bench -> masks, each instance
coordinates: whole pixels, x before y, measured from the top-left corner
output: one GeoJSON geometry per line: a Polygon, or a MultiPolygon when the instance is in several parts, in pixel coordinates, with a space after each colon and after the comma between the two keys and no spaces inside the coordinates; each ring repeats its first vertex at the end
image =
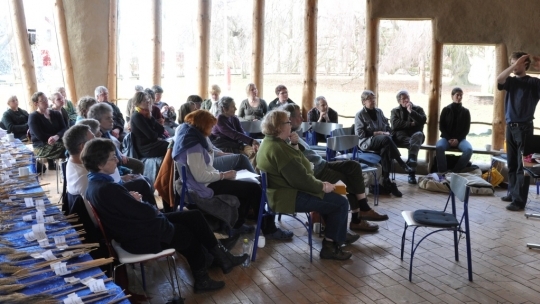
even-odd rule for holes
{"type": "MultiPolygon", "coordinates": [[[[425,150],[429,152],[429,153],[426,159],[428,164],[428,173],[429,171],[430,173],[432,165],[433,154],[436,150],[436,146],[434,145],[429,145],[425,144],[420,147],[421,150],[425,150]]],[[[478,149],[473,148],[473,154],[481,154],[485,155],[498,156],[504,153],[504,152],[494,150],[478,149]]],[[[445,152],[456,152],[461,153],[460,149],[454,148],[449,149],[445,152]]]]}

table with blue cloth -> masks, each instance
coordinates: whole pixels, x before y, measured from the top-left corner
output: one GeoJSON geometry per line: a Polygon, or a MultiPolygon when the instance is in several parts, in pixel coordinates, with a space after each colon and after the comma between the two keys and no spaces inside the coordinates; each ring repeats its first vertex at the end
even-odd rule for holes
{"type": "Polygon", "coordinates": [[[10,142],[5,137],[0,142],[0,215],[0,302],[7,302],[18,295],[21,299],[12,303],[32,303],[38,300],[35,295],[48,294],[60,303],[130,303],[121,288],[112,282],[95,263],[102,261],[106,268],[111,259],[93,260],[88,253],[78,253],[56,265],[35,269],[31,269],[47,259],[54,259],[51,253],[57,258],[61,258],[78,249],[58,249],[64,246],[82,245],[78,239],[85,234],[77,235],[76,231],[57,207],[52,204],[38,184],[34,159],[32,153],[20,141],[10,142]],[[19,167],[28,168],[29,177],[19,177],[19,167]],[[9,248],[15,249],[17,253],[28,253],[34,256],[16,257],[9,248]],[[23,269],[14,273],[8,262],[12,265],[23,269]],[[24,184],[19,183],[14,187],[14,181],[24,181],[24,184]],[[26,278],[24,271],[30,271],[26,278]],[[46,237],[42,234],[44,226],[46,237]],[[25,301],[24,295],[30,297],[25,301]],[[14,286],[14,292],[9,288],[14,286]],[[65,273],[70,270],[74,273],[65,273]],[[32,240],[36,238],[42,241],[32,240]],[[13,264],[16,259],[20,260],[13,264]]]}

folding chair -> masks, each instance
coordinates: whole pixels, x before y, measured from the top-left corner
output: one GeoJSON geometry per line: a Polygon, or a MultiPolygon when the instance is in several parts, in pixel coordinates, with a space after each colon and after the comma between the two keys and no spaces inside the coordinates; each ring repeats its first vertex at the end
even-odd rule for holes
{"type": "Polygon", "coordinates": [[[240,121],[242,128],[247,136],[251,136],[251,134],[257,134],[262,132],[261,127],[261,121],[240,121]]]}
{"type": "MultiPolygon", "coordinates": [[[[187,199],[189,199],[189,201],[193,201],[190,196],[187,186],[187,169],[185,165],[181,165],[181,169],[179,171],[182,183],[182,185],[181,190],[179,194],[176,192],[176,186],[175,189],[175,203],[173,211],[178,211],[182,212],[184,207],[186,206],[187,199]]],[[[178,168],[179,164],[177,164],[175,160],[174,162],[176,170],[178,170],[178,168]]]]}
{"type": "MultiPolygon", "coordinates": [[[[266,192],[267,192],[267,177],[266,172],[261,171],[261,181],[262,191],[259,210],[256,230],[255,231],[255,237],[254,241],[252,257],[252,261],[255,261],[258,247],[257,247],[262,225],[263,216],[276,215],[271,209],[268,200],[266,192]]],[[[294,214],[280,213],[280,217],[282,215],[290,216],[299,222],[305,227],[308,232],[308,241],[310,248],[310,262],[312,262],[312,253],[313,249],[312,240],[312,221],[310,213],[306,211],[307,224],[301,219],[300,219],[294,214]]]]}
{"type": "Polygon", "coordinates": [[[455,260],[459,262],[459,255],[458,246],[461,234],[465,234],[466,240],[466,248],[468,275],[469,282],[473,280],[472,275],[472,265],[470,240],[469,217],[468,208],[470,188],[467,184],[467,179],[456,174],[452,174],[450,184],[450,193],[443,211],[429,210],[403,211],[402,215],[405,221],[405,225],[401,245],[401,260],[403,260],[405,239],[406,233],[408,227],[414,227],[411,242],[411,250],[409,274],[409,281],[412,281],[412,274],[413,260],[416,250],[422,241],[432,234],[443,231],[452,231],[454,236],[454,242],[455,260]],[[437,229],[427,234],[416,244],[414,243],[415,233],[418,227],[436,228],[437,229]],[[459,219],[456,210],[456,197],[463,202],[463,212],[459,219]],[[446,212],[449,202],[451,202],[451,213],[446,212]]]}
{"type": "Polygon", "coordinates": [[[173,297],[178,299],[181,294],[175,258],[175,248],[166,249],[156,254],[133,254],[126,251],[122,248],[120,243],[117,242],[113,239],[109,239],[104,228],[97,212],[91,203],[85,199],[85,204],[89,211],[96,226],[98,226],[101,231],[110,255],[120,262],[119,264],[114,266],[113,271],[113,281],[115,281],[117,268],[127,264],[134,264],[139,263],[141,268],[141,273],[143,285],[143,289],[146,290],[144,270],[143,262],[146,262],[164,257],[166,257],[169,270],[170,282],[173,292],[173,297]],[[174,283],[176,279],[176,288],[174,283]]]}

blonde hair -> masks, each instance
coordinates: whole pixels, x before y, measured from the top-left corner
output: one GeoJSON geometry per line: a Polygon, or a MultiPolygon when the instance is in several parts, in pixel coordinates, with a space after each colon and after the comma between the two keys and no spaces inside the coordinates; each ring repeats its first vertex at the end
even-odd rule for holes
{"type": "Polygon", "coordinates": [[[209,88],[209,91],[210,95],[215,94],[219,95],[221,92],[221,90],[219,86],[215,84],[213,85],[209,88]]]}
{"type": "Polygon", "coordinates": [[[282,126],[284,122],[284,120],[290,118],[290,113],[286,111],[280,110],[272,110],[265,115],[261,123],[262,133],[266,135],[276,136],[280,134],[282,130],[282,126]]]}

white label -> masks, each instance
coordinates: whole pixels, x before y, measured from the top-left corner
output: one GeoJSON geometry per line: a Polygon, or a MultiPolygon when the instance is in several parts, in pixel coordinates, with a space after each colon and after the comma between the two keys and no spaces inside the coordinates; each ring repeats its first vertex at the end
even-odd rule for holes
{"type": "Polygon", "coordinates": [[[34,234],[33,232],[28,232],[30,233],[25,233],[24,236],[25,239],[30,242],[33,241],[35,241],[37,239],[34,234]]]}
{"type": "Polygon", "coordinates": [[[43,212],[41,211],[37,211],[36,214],[36,219],[37,223],[44,223],[44,219],[43,212]]]}
{"type": "Polygon", "coordinates": [[[77,283],[81,280],[79,278],[73,277],[66,277],[68,278],[64,278],[64,281],[67,283],[77,283]]]}
{"type": "Polygon", "coordinates": [[[28,198],[24,198],[25,203],[26,207],[34,207],[34,203],[32,198],[30,197],[31,198],[26,197],[28,198]]]}
{"type": "Polygon", "coordinates": [[[104,280],[103,279],[99,279],[91,282],[89,286],[90,290],[94,293],[105,291],[106,291],[106,288],[104,284],[104,280]]]}
{"type": "Polygon", "coordinates": [[[62,275],[69,274],[70,272],[67,268],[67,263],[56,263],[55,265],[54,263],[54,268],[53,268],[56,275],[62,275]]]}
{"type": "MultiPolygon", "coordinates": [[[[73,256],[74,252],[73,254],[73,251],[67,251],[60,254],[64,257],[69,257],[73,256]]],[[[67,247],[66,245],[65,247],[67,247]]]]}
{"type": "Polygon", "coordinates": [[[39,246],[42,247],[46,247],[50,246],[48,239],[49,238],[46,238],[38,240],[39,246]]]}
{"type": "Polygon", "coordinates": [[[65,245],[66,242],[65,237],[66,236],[61,235],[59,236],[54,236],[54,241],[57,246],[60,245],[65,245]]]}
{"type": "Polygon", "coordinates": [[[44,211],[46,210],[44,202],[42,199],[39,199],[35,201],[36,205],[36,209],[39,210],[44,211]]]}
{"type": "Polygon", "coordinates": [[[52,250],[48,250],[46,251],[42,253],[41,252],[41,257],[46,260],[49,261],[57,259],[55,255],[52,252],[52,250]]]}
{"type": "Polygon", "coordinates": [[[87,286],[90,286],[91,282],[95,280],[94,278],[89,277],[81,279],[81,283],[87,286]]]}
{"type": "Polygon", "coordinates": [[[23,217],[23,221],[28,222],[33,221],[33,216],[31,215],[26,215],[24,216],[23,217]]]}
{"type": "Polygon", "coordinates": [[[63,302],[65,304],[84,304],[84,303],[78,295],[74,293],[73,293],[69,295],[68,296],[65,300],[64,298],[63,302]]]}
{"type": "Polygon", "coordinates": [[[41,224],[36,224],[32,225],[32,232],[33,232],[36,239],[43,239],[47,238],[47,236],[45,232],[45,227],[43,223],[39,223],[41,224]]]}
{"type": "Polygon", "coordinates": [[[51,223],[55,221],[54,216],[48,216],[44,218],[45,223],[51,223]]]}

